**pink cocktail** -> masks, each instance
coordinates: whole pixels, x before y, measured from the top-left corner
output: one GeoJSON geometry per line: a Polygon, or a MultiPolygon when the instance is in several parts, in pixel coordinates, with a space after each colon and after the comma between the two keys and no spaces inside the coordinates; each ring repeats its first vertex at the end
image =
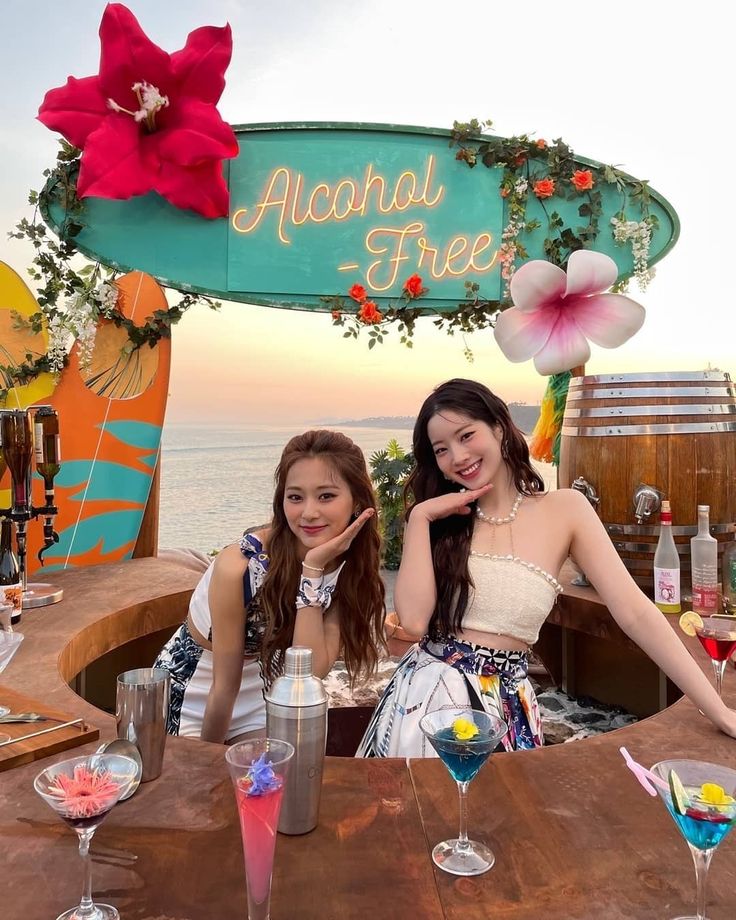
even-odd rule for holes
{"type": "Polygon", "coordinates": [[[271,739],[253,739],[233,746],[226,751],[226,758],[234,786],[239,816],[247,882],[249,920],[269,920],[271,883],[277,832],[287,770],[295,749],[289,743],[271,739]]]}
{"type": "Polygon", "coordinates": [[[736,649],[736,617],[717,614],[703,619],[702,626],[695,626],[696,635],[711,660],[715,675],[717,693],[721,694],[723,675],[727,661],[736,649]]]}

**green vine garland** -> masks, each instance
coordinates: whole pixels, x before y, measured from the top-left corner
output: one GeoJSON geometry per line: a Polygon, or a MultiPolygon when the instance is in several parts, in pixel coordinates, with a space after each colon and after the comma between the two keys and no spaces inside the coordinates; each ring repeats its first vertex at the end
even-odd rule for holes
{"type": "MultiPolygon", "coordinates": [[[[357,338],[367,326],[369,349],[384,341],[389,326],[396,324],[401,343],[411,348],[416,321],[421,316],[434,316],[433,325],[449,334],[473,332],[494,326],[499,312],[511,306],[509,283],[517,264],[529,258],[523,238],[541,227],[540,220],[526,220],[527,200],[531,192],[539,200],[547,220],[547,230],[543,244],[545,259],[564,269],[573,251],[591,247],[601,232],[602,201],[601,184],[614,186],[621,197],[620,209],[613,219],[612,235],[618,244],[631,241],[634,255],[634,275],[643,291],[651,275],[647,262],[649,240],[659,221],[649,210],[651,198],[647,182],[634,179],[614,166],[592,164],[582,171],[576,163],[572,148],[559,138],[549,143],[524,134],[509,138],[482,135],[483,130],[492,126],[492,122],[473,119],[469,123],[454,122],[449,146],[456,149],[455,158],[472,169],[479,163],[488,168],[503,169],[499,192],[507,203],[507,221],[500,248],[501,272],[505,285],[500,301],[483,298],[478,283],[465,281],[465,297],[454,310],[440,311],[432,307],[416,305],[417,297],[407,298],[404,292],[399,304],[391,304],[379,311],[359,311],[342,295],[325,296],[320,299],[332,310],[333,324],[345,328],[344,337],[357,338]],[[553,196],[579,201],[580,226],[567,226],[558,212],[548,205],[553,196]],[[632,222],[625,213],[629,204],[637,206],[641,220],[632,222]]],[[[627,290],[628,278],[614,285],[613,291],[627,290]]],[[[472,361],[472,352],[465,344],[465,355],[472,361]]]]}
{"type": "MultiPolygon", "coordinates": [[[[98,262],[92,262],[80,254],[74,241],[84,226],[84,203],[77,197],[76,187],[81,151],[61,139],[56,165],[43,173],[46,182],[42,192],[30,191],[28,202],[34,209],[32,219],[23,218],[9,234],[10,238],[29,241],[36,252],[27,273],[36,285],[36,295],[39,311],[27,318],[13,311],[14,328],[36,333],[57,330],[61,336],[75,336],[76,329],[70,320],[75,310],[82,309],[88,325],[93,329],[100,318],[106,318],[125,331],[128,341],[122,351],[129,355],[147,345],[152,349],[161,339],[170,338],[172,328],[193,305],[203,303],[213,310],[219,309],[220,303],[202,295],[183,292],[180,300],[166,310],[155,310],[144,325],[138,325],[123,315],[115,304],[114,283],[119,272],[98,262]],[[38,216],[53,201],[64,207],[65,217],[56,240],[38,216]],[[108,303],[99,302],[100,287],[107,288],[108,303]]],[[[11,387],[28,384],[43,372],[59,373],[68,363],[68,349],[60,346],[56,353],[50,343],[49,353],[42,355],[27,354],[21,364],[0,365],[0,400],[4,400],[11,387]]]]}

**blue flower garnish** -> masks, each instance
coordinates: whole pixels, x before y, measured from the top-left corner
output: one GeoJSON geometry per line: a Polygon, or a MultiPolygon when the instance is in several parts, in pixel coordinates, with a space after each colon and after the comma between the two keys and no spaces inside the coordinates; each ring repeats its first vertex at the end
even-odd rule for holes
{"type": "Polygon", "coordinates": [[[252,763],[247,772],[246,777],[251,783],[247,791],[247,795],[262,795],[280,787],[281,783],[279,778],[275,773],[270,763],[266,761],[266,753],[264,752],[259,758],[252,763]]]}

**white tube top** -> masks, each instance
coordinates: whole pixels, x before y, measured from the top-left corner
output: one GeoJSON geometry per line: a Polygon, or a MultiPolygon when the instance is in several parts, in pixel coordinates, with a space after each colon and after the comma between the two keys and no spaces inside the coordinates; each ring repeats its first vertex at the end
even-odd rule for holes
{"type": "Polygon", "coordinates": [[[471,552],[468,561],[469,572],[475,587],[470,589],[469,604],[462,621],[462,630],[473,630],[512,637],[532,646],[537,640],[540,630],[562,589],[557,579],[539,567],[516,556],[502,556],[471,552]]]}

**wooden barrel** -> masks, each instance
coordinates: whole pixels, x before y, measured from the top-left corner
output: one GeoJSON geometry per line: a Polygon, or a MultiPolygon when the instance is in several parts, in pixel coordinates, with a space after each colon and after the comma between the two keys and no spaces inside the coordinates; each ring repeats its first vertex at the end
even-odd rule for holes
{"type": "Polygon", "coordinates": [[[719,565],[724,547],[736,529],[736,388],[728,373],[712,370],[700,372],[641,373],[575,377],[571,380],[563,423],[558,481],[560,488],[571,487],[580,476],[598,493],[598,512],[618,552],[637,583],[651,594],[653,586],[653,558],[659,531],[659,516],[656,512],[639,523],[635,516],[634,494],[642,483],[653,487],[672,503],[673,532],[681,563],[683,593],[690,588],[690,537],[697,532],[697,505],[710,505],[711,534],[719,541],[719,565]]]}

